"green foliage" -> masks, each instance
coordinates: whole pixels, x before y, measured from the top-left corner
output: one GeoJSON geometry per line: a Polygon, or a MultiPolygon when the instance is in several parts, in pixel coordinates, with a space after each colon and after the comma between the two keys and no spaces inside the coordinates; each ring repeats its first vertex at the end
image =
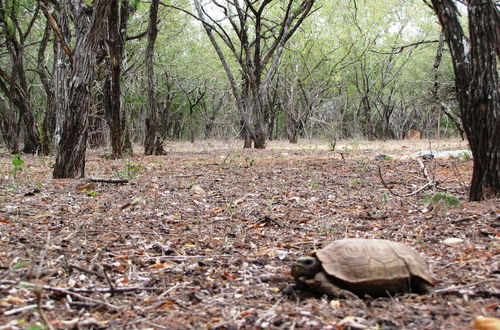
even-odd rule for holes
{"type": "Polygon", "coordinates": [[[459,160],[464,162],[469,161],[473,160],[472,159],[471,153],[467,152],[463,151],[465,152],[460,153],[458,157],[459,160]]]}
{"type": "Polygon", "coordinates": [[[12,266],[12,270],[17,270],[19,269],[28,267],[30,264],[30,262],[28,261],[22,261],[17,263],[12,266]]]}
{"type": "Polygon", "coordinates": [[[361,185],[362,181],[359,179],[355,179],[349,182],[349,187],[353,188],[355,187],[359,187],[361,185]]]}
{"type": "Polygon", "coordinates": [[[241,157],[241,155],[237,153],[236,153],[230,157],[228,161],[229,164],[233,164],[237,159],[241,157]]]}
{"type": "Polygon", "coordinates": [[[233,217],[235,213],[232,205],[230,204],[232,203],[227,203],[226,206],[227,211],[230,218],[234,218],[233,217]]]}
{"type": "Polygon", "coordinates": [[[320,188],[320,184],[318,180],[314,178],[315,179],[311,179],[308,186],[312,189],[316,189],[320,188]]]}
{"type": "Polygon", "coordinates": [[[128,160],[126,164],[122,167],[122,170],[118,171],[118,176],[123,179],[132,179],[136,178],[143,169],[145,169],[145,166],[136,164],[128,160]]]}
{"type": "Polygon", "coordinates": [[[381,193],[379,197],[380,202],[385,203],[387,203],[389,201],[390,197],[387,193],[383,192],[385,193],[381,193]]]}
{"type": "MultiPolygon", "coordinates": [[[[399,117],[414,123],[414,117],[430,117],[428,132],[438,127],[439,121],[448,134],[455,134],[453,123],[443,116],[436,116],[429,100],[434,74],[432,65],[436,51],[436,44],[427,44],[399,49],[400,45],[409,45],[424,40],[438,39],[440,29],[429,9],[422,1],[399,0],[369,0],[355,3],[349,0],[318,1],[315,8],[288,42],[279,61],[279,70],[268,89],[271,94],[265,99],[274,100],[263,117],[275,119],[273,138],[286,138],[287,107],[301,113],[296,120],[302,124],[301,135],[313,138],[326,138],[331,151],[340,149],[335,139],[365,139],[367,119],[363,106],[364,97],[370,104],[372,125],[378,137],[384,125],[384,108],[394,109],[386,136],[399,138],[405,123],[398,123],[399,117]],[[366,86],[368,91],[365,96],[359,86],[366,86]]],[[[160,32],[155,45],[155,83],[158,100],[169,119],[165,135],[170,140],[189,138],[189,130],[194,130],[197,139],[206,131],[208,136],[225,139],[239,130],[240,113],[236,109],[226,73],[200,22],[181,11],[165,6],[160,6],[158,27],[160,32]],[[187,92],[206,83],[206,93],[198,106],[190,116],[187,92]],[[207,123],[215,123],[213,131],[206,130],[207,123]]],[[[42,125],[47,105],[46,91],[34,86],[42,86],[36,61],[39,44],[44,32],[45,17],[35,10],[38,0],[15,1],[5,0],[3,16],[5,35],[19,38],[17,34],[26,32],[34,15],[38,14],[23,46],[23,64],[30,90],[28,102],[33,105],[39,133],[44,136],[42,125]]],[[[123,110],[131,139],[140,140],[148,101],[145,89],[147,77],[144,64],[144,50],[148,42],[146,37],[129,40],[125,43],[126,63],[130,64],[127,74],[122,75],[121,86],[123,110]]],[[[140,35],[147,25],[150,1],[129,0],[131,11],[126,33],[130,36],[140,35]]],[[[443,97],[452,92],[453,72],[449,55],[446,51],[439,69],[443,97]]],[[[223,52],[239,86],[243,85],[242,73],[232,50],[217,36],[223,52]]],[[[278,21],[283,14],[282,1],[272,1],[266,8],[265,17],[270,22],[278,21]]],[[[214,17],[227,31],[227,37],[234,38],[232,46],[238,49],[239,43],[221,9],[214,17]]],[[[190,12],[194,11],[191,0],[170,0],[165,4],[171,4],[190,12]]],[[[12,70],[10,49],[6,47],[0,58],[7,72],[12,70]]],[[[43,67],[54,68],[54,54],[46,47],[43,67]]],[[[263,52],[269,46],[274,31],[270,30],[262,47],[263,52]]],[[[359,141],[353,140],[344,150],[359,150],[359,141]]],[[[248,27],[250,36],[255,36],[251,19],[248,27]]],[[[298,3],[292,2],[291,12],[297,10],[298,3]]],[[[218,10],[217,6],[211,6],[209,14],[218,10]]],[[[107,74],[102,67],[97,69],[103,75],[107,74]]],[[[247,160],[247,166],[253,166],[253,160],[247,160]]],[[[75,28],[70,18],[70,32],[75,28]]],[[[83,0],[88,5],[95,3],[90,0],[83,0]]],[[[264,74],[269,69],[269,65],[263,68],[264,74]]],[[[70,48],[75,46],[69,37],[70,48]]],[[[58,14],[56,6],[49,6],[58,14]]],[[[50,72],[46,72],[48,78],[54,75],[50,72]]],[[[125,169],[123,175],[128,176],[125,169]]]]}
{"type": "Polygon", "coordinates": [[[433,203],[431,204],[436,205],[440,202],[444,203],[445,206],[450,207],[458,207],[460,206],[460,202],[457,197],[449,193],[445,192],[438,192],[431,196],[432,197],[427,197],[424,201],[428,203],[433,203]]]}
{"type": "Polygon", "coordinates": [[[22,160],[19,154],[16,154],[12,155],[12,167],[10,172],[14,177],[16,179],[19,172],[20,172],[23,170],[24,160],[22,160]]]}
{"type": "Polygon", "coordinates": [[[329,220],[321,222],[320,222],[316,228],[316,230],[319,234],[324,235],[330,235],[339,232],[339,228],[335,225],[333,221],[329,220]]]}
{"type": "Polygon", "coordinates": [[[335,139],[331,140],[329,142],[329,151],[334,152],[336,148],[336,146],[337,140],[335,139]]]}
{"type": "Polygon", "coordinates": [[[245,160],[248,166],[248,167],[252,167],[252,166],[256,165],[256,163],[255,159],[254,159],[250,157],[245,157],[245,160]]]}
{"type": "Polygon", "coordinates": [[[133,10],[137,10],[139,6],[140,2],[140,0],[131,0],[130,2],[130,6],[133,10]]]}
{"type": "Polygon", "coordinates": [[[276,201],[276,197],[274,196],[272,196],[268,201],[268,208],[271,212],[273,205],[274,205],[276,201]]]}
{"type": "Polygon", "coordinates": [[[87,196],[92,197],[96,197],[98,194],[98,192],[91,190],[84,189],[83,191],[87,196]]]}
{"type": "Polygon", "coordinates": [[[26,330],[43,330],[48,329],[48,327],[44,325],[32,325],[34,326],[27,327],[26,330]]]}

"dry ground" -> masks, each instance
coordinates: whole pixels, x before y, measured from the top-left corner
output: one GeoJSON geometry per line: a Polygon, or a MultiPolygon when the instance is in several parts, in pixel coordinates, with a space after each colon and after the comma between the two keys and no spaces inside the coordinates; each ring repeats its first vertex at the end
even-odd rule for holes
{"type": "MultiPolygon", "coordinates": [[[[428,174],[440,185],[408,197],[392,196],[379,179],[378,165],[388,187],[400,194],[411,193],[427,183],[417,160],[401,157],[429,147],[429,141],[372,143],[353,141],[338,143],[336,147],[345,154],[329,151],[327,145],[309,141],[294,146],[284,143],[271,143],[267,150],[241,150],[239,142],[204,142],[195,145],[176,143],[168,144],[169,155],[158,157],[133,156],[119,160],[107,160],[104,151],[90,151],[87,160],[87,178],[117,178],[117,173],[130,178],[127,184],[100,183],[90,184],[85,180],[51,180],[52,157],[23,156],[24,167],[14,178],[10,155],[2,153],[0,164],[0,329],[41,329],[50,324],[53,328],[174,329],[197,328],[232,329],[242,328],[419,329],[468,329],[473,318],[479,315],[499,317],[500,275],[500,200],[477,203],[465,202],[473,163],[466,159],[441,159],[424,161],[428,174]],[[436,282],[436,292],[425,296],[408,295],[365,300],[347,299],[333,300],[310,293],[291,289],[290,266],[296,258],[333,240],[346,237],[385,238],[409,244],[423,255],[436,282]],[[429,203],[429,197],[445,190],[462,202],[459,207],[429,203]],[[380,153],[394,155],[391,160],[375,161],[374,157],[380,153]],[[451,238],[461,239],[460,244],[445,243],[451,238]]],[[[431,143],[433,149],[464,149],[466,143],[449,140],[431,143]]]]}

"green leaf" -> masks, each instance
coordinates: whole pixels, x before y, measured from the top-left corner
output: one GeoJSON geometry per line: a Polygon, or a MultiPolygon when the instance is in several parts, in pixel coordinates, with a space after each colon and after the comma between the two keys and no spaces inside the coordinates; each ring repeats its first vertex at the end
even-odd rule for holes
{"type": "Polygon", "coordinates": [[[24,166],[24,160],[21,159],[19,154],[14,154],[13,157],[12,161],[12,165],[17,168],[20,168],[23,164],[24,166]]]}
{"type": "Polygon", "coordinates": [[[441,201],[442,199],[446,206],[451,207],[458,207],[460,204],[460,202],[457,197],[456,197],[451,194],[443,192],[438,192],[432,196],[432,203],[435,205],[441,201]]]}
{"type": "Polygon", "coordinates": [[[28,261],[23,261],[18,263],[17,263],[12,266],[12,270],[15,270],[27,267],[28,266],[30,262],[28,261]]]}

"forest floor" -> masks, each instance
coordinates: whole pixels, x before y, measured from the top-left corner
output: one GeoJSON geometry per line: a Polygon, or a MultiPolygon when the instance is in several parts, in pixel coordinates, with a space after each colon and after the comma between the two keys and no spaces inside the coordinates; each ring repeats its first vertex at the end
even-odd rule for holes
{"type": "MultiPolygon", "coordinates": [[[[413,152],[429,148],[429,141],[372,142],[354,141],[338,142],[337,151],[329,151],[327,145],[304,142],[294,146],[273,141],[266,150],[242,150],[239,141],[232,142],[168,143],[168,155],[145,157],[138,154],[119,160],[107,159],[104,149],[87,152],[86,178],[129,179],[127,184],[91,183],[87,180],[51,179],[54,157],[21,156],[25,163],[14,171],[11,154],[0,154],[0,329],[39,329],[56,328],[171,329],[200,328],[225,329],[251,328],[358,329],[469,329],[475,316],[500,317],[500,201],[466,202],[473,162],[467,157],[420,160],[411,156],[413,152]],[[418,251],[426,262],[436,284],[436,292],[424,296],[406,295],[374,299],[334,299],[294,288],[290,268],[295,259],[334,240],[347,237],[380,238],[405,243],[418,251]],[[430,179],[440,184],[407,197],[393,196],[386,186],[399,195],[411,193],[426,185],[430,179]],[[448,199],[433,204],[437,192],[448,191],[448,199]],[[374,160],[378,154],[392,155],[383,160],[374,160]],[[379,166],[386,185],[379,179],[379,166]],[[453,205],[454,196],[460,205],[453,205]],[[422,163],[428,175],[424,177],[422,163]]],[[[456,139],[431,143],[434,150],[466,149],[466,144],[456,139]]]]}

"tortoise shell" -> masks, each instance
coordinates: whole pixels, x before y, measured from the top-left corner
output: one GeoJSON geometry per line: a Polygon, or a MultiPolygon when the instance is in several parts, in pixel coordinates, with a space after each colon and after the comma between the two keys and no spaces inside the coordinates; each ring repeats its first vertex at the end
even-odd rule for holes
{"type": "Polygon", "coordinates": [[[424,293],[430,291],[433,285],[431,277],[422,258],[412,249],[402,244],[390,241],[377,239],[345,239],[335,241],[321,249],[312,253],[321,266],[307,267],[317,261],[309,257],[299,259],[292,269],[292,273],[299,284],[313,285],[320,291],[333,291],[328,289],[332,287],[350,291],[360,296],[369,295],[375,297],[398,293],[411,292],[424,293]]]}

